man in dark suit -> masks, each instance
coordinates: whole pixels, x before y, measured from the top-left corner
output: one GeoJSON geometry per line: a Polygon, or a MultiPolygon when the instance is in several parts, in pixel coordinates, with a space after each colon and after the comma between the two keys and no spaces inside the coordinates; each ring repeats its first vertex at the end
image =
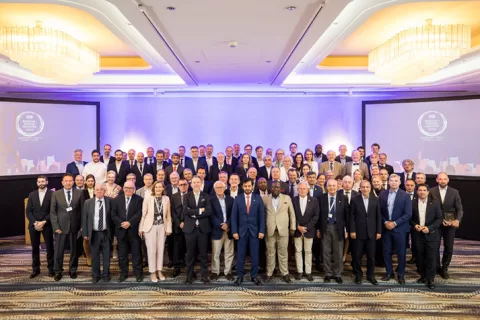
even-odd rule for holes
{"type": "Polygon", "coordinates": [[[405,190],[405,182],[409,179],[411,179],[415,181],[416,177],[416,173],[412,170],[414,170],[414,165],[413,161],[409,159],[406,159],[402,161],[402,165],[405,171],[401,173],[397,173],[400,178],[400,189],[405,190]]]}
{"type": "MultiPolygon", "coordinates": [[[[254,166],[257,170],[259,169],[259,165],[257,160],[256,158],[252,156],[253,146],[249,144],[246,144],[244,148],[244,155],[245,153],[249,155],[254,166]]],[[[241,158],[238,160],[241,161],[241,158]]]]}
{"type": "Polygon", "coordinates": [[[76,149],[74,152],[74,161],[70,163],[68,163],[66,169],[66,173],[68,173],[72,175],[74,179],[77,175],[81,174],[87,162],[82,160],[83,158],[83,151],[80,149],[76,149]]]}
{"type": "Polygon", "coordinates": [[[156,153],[155,157],[155,161],[152,166],[151,164],[152,172],[153,176],[155,177],[157,176],[157,172],[162,169],[165,170],[170,164],[166,161],[164,161],[164,151],[162,150],[158,150],[156,153]]]}
{"type": "Polygon", "coordinates": [[[157,163],[156,158],[154,155],[154,151],[155,152],[153,147],[148,147],[146,151],[147,155],[145,158],[144,163],[152,167],[153,168],[156,164],[157,163]]]}
{"type": "Polygon", "coordinates": [[[43,234],[47,252],[47,266],[49,271],[48,274],[50,277],[54,277],[54,253],[53,232],[50,217],[50,213],[51,199],[53,192],[47,188],[48,182],[48,178],[42,175],[37,178],[38,190],[31,192],[28,197],[26,209],[26,215],[29,221],[28,229],[30,236],[32,248],[32,272],[29,279],[31,279],[40,274],[40,236],[43,234]]]}
{"type": "Polygon", "coordinates": [[[111,213],[112,209],[111,198],[104,197],[105,191],[105,187],[102,183],[95,185],[95,197],[91,199],[86,200],[84,204],[82,218],[82,231],[84,239],[89,241],[91,251],[92,269],[92,282],[97,284],[101,277],[100,266],[100,253],[102,253],[103,259],[103,270],[102,277],[104,282],[108,282],[111,280],[110,273],[110,251],[112,235],[111,224],[112,226],[112,220],[111,213]]]}
{"type": "Polygon", "coordinates": [[[173,276],[175,278],[180,274],[180,270],[184,264],[185,260],[185,236],[183,232],[184,223],[182,215],[183,211],[183,204],[187,194],[189,186],[187,181],[184,179],[179,179],[178,186],[178,192],[171,195],[171,207],[173,238],[174,236],[173,243],[174,248],[173,257],[173,265],[174,269],[173,276]]]}
{"type": "MultiPolygon", "coordinates": [[[[179,160],[178,163],[179,164],[184,168],[186,167],[186,162],[191,159],[191,158],[185,155],[185,146],[179,146],[178,151],[179,160]]],[[[173,159],[172,157],[172,161],[173,163],[173,159]]],[[[173,158],[173,153],[172,156],[173,158]]]]}
{"type": "MultiPolygon", "coordinates": [[[[371,153],[374,154],[378,154],[380,149],[380,145],[377,143],[373,143],[371,146],[371,153]]],[[[372,165],[371,159],[370,161],[371,156],[368,156],[364,161],[370,169],[371,163],[372,165]]]]}
{"type": "Polygon", "coordinates": [[[232,172],[232,167],[229,165],[225,163],[225,156],[224,154],[220,152],[221,153],[217,153],[216,161],[214,165],[212,165],[209,169],[209,175],[208,180],[213,183],[214,183],[219,180],[219,173],[222,171],[226,172],[229,176],[232,172]]]}
{"type": "Polygon", "coordinates": [[[417,256],[416,263],[420,278],[416,281],[419,283],[426,283],[427,287],[431,289],[435,289],[434,279],[436,272],[435,263],[440,241],[440,234],[438,230],[443,221],[443,214],[441,210],[440,203],[434,200],[429,200],[429,187],[425,184],[420,184],[417,191],[418,197],[413,202],[413,209],[412,218],[409,222],[413,229],[412,234],[412,240],[416,243],[417,256]]]}
{"type": "Polygon", "coordinates": [[[317,199],[309,195],[309,187],[307,182],[303,181],[298,186],[298,196],[295,196],[292,200],[293,207],[295,212],[296,228],[294,235],[295,255],[297,274],[295,279],[300,281],[305,271],[305,275],[309,281],[313,281],[312,270],[312,251],[313,239],[315,236],[316,227],[319,217],[320,211],[319,204],[317,199]],[[303,254],[305,255],[305,259],[303,259],[303,254]]]}
{"type": "Polygon", "coordinates": [[[438,185],[432,188],[430,192],[431,198],[441,204],[441,208],[443,212],[443,222],[439,229],[440,235],[439,242],[443,238],[444,247],[442,260],[440,260],[440,251],[437,252],[437,264],[436,262],[437,271],[444,279],[448,279],[449,277],[448,269],[452,259],[454,243],[455,233],[456,230],[459,226],[463,216],[463,205],[458,190],[448,186],[449,178],[446,173],[442,172],[437,175],[437,180],[438,185]]]}
{"type": "Polygon", "coordinates": [[[126,180],[127,175],[130,173],[130,167],[127,161],[123,161],[123,157],[122,152],[119,148],[115,152],[115,161],[112,163],[108,164],[107,169],[107,173],[110,171],[114,171],[116,174],[115,183],[120,186],[123,186],[126,180]]]}
{"type": "Polygon", "coordinates": [[[192,177],[192,187],[193,191],[188,193],[184,199],[182,218],[184,225],[183,230],[185,234],[186,244],[187,275],[186,284],[193,284],[194,267],[198,250],[200,261],[202,281],[206,284],[210,282],[208,275],[208,240],[211,230],[210,217],[212,213],[212,209],[210,199],[208,194],[200,190],[202,182],[198,176],[192,177]]]}
{"type": "MultiPolygon", "coordinates": [[[[351,201],[352,197],[358,195],[358,191],[352,190],[353,186],[353,178],[350,176],[344,176],[342,180],[342,189],[336,192],[343,195],[348,199],[348,206],[350,206],[351,201]]],[[[354,263],[356,262],[353,258],[353,254],[355,250],[355,239],[350,239],[350,237],[346,237],[344,244],[343,257],[343,261],[345,261],[348,252],[352,252],[352,257],[351,264],[353,271],[355,268],[354,263]]],[[[347,226],[350,219],[347,217],[347,226]]],[[[347,228],[347,234],[349,231],[347,228]]]]}
{"type": "Polygon", "coordinates": [[[336,156],[335,161],[341,163],[343,167],[344,166],[349,162],[352,162],[352,157],[346,155],[347,151],[347,149],[346,145],[340,145],[338,150],[340,155],[336,156]]]}
{"type": "Polygon", "coordinates": [[[362,280],[362,274],[361,264],[363,252],[367,253],[367,280],[376,286],[378,283],[374,275],[375,262],[376,240],[381,239],[382,227],[382,220],[379,201],[377,197],[371,194],[371,185],[369,181],[363,180],[360,185],[361,195],[357,195],[352,198],[350,204],[350,218],[349,229],[351,239],[356,241],[352,251],[352,259],[356,261],[353,263],[355,276],[355,284],[361,284],[362,280]]]}
{"type": "Polygon", "coordinates": [[[388,281],[394,277],[392,262],[393,247],[396,249],[398,260],[398,281],[401,285],[405,284],[404,276],[406,263],[406,234],[409,229],[409,222],[412,216],[412,202],[409,195],[404,191],[399,189],[400,181],[400,177],[393,173],[389,178],[389,183],[390,189],[380,193],[379,198],[382,216],[382,222],[384,226],[382,235],[383,241],[383,250],[386,269],[386,274],[381,281],[388,281]]]}
{"type": "Polygon", "coordinates": [[[105,144],[104,147],[104,153],[100,158],[100,162],[105,163],[108,167],[108,164],[114,163],[116,159],[114,159],[116,158],[111,156],[111,150],[112,148],[110,144],[105,144]]]}
{"type": "Polygon", "coordinates": [[[246,178],[242,183],[244,194],[236,197],[233,205],[232,214],[232,232],[234,239],[238,241],[237,250],[237,278],[234,283],[237,287],[243,282],[245,259],[248,247],[250,251],[251,265],[250,276],[251,274],[251,281],[258,285],[263,284],[257,276],[259,261],[259,239],[264,239],[265,230],[266,226],[265,221],[265,215],[264,204],[261,196],[253,194],[253,182],[250,178],[246,178]]]}
{"type": "Polygon", "coordinates": [[[348,200],[344,195],[337,193],[337,181],[333,179],[327,181],[327,193],[320,195],[320,216],[317,225],[317,237],[322,238],[323,252],[323,259],[325,275],[324,282],[330,282],[332,278],[339,284],[343,283],[341,276],[343,269],[343,257],[344,241],[347,235],[348,204],[348,200]]]}
{"type": "Polygon", "coordinates": [[[387,155],[384,153],[380,153],[379,156],[379,167],[380,169],[385,168],[387,171],[389,175],[393,173],[394,173],[394,169],[392,165],[387,164],[387,155]]]}
{"type": "Polygon", "coordinates": [[[113,200],[112,207],[112,219],[115,226],[115,233],[118,243],[118,256],[120,271],[119,283],[125,281],[128,277],[128,259],[129,247],[131,248],[133,272],[137,282],[143,281],[142,258],[142,245],[138,230],[140,221],[142,216],[142,209],[143,199],[139,195],[135,194],[135,184],[131,181],[126,181],[123,189],[124,193],[118,196],[113,200]]]}
{"type": "Polygon", "coordinates": [[[69,241],[70,247],[70,251],[69,274],[72,279],[77,279],[78,257],[77,240],[81,226],[82,206],[82,191],[73,187],[73,176],[67,172],[62,178],[62,182],[63,188],[53,193],[51,198],[50,217],[52,228],[55,231],[54,268],[55,275],[53,280],[58,281],[62,278],[64,255],[66,242],[69,241]]]}
{"type": "MultiPolygon", "coordinates": [[[[225,163],[229,165],[232,169],[232,173],[236,167],[238,163],[238,158],[234,157],[233,154],[233,149],[231,146],[227,146],[225,150],[225,163]]],[[[218,159],[218,154],[217,156],[217,161],[218,159]]]]}
{"type": "Polygon", "coordinates": [[[192,158],[187,160],[186,162],[186,166],[185,167],[190,169],[191,171],[192,169],[193,176],[197,174],[199,168],[204,168],[208,174],[208,167],[205,159],[203,158],[199,158],[198,153],[198,147],[194,146],[190,147],[190,151],[192,158]]]}
{"type": "Polygon", "coordinates": [[[170,174],[173,172],[177,172],[179,174],[180,178],[183,178],[183,172],[184,168],[183,166],[179,164],[179,161],[180,157],[178,153],[173,153],[171,158],[172,162],[172,164],[165,169],[165,172],[166,182],[169,183],[170,174]]]}
{"type": "Polygon", "coordinates": [[[271,193],[271,190],[273,182],[279,182],[280,184],[280,192],[286,195],[288,195],[289,191],[289,187],[287,183],[280,180],[281,173],[279,168],[278,167],[274,167],[271,172],[272,176],[272,180],[267,181],[268,183],[268,189],[271,193]]]}
{"type": "Polygon", "coordinates": [[[214,183],[214,190],[215,194],[211,196],[210,200],[212,205],[212,214],[211,218],[212,228],[212,252],[211,279],[216,280],[220,274],[220,255],[223,247],[224,251],[224,262],[225,260],[224,273],[225,277],[230,281],[235,280],[231,274],[234,255],[234,242],[230,231],[231,221],[231,216],[234,199],[232,197],[225,195],[226,185],[220,181],[214,183]]]}
{"type": "Polygon", "coordinates": [[[213,157],[213,145],[211,144],[207,144],[206,149],[205,157],[204,158],[207,164],[207,169],[209,172],[210,168],[210,167],[218,165],[217,164],[217,159],[214,155],[213,157]]]}
{"type": "MultiPolygon", "coordinates": [[[[408,179],[405,183],[405,190],[410,197],[411,198],[413,204],[414,198],[415,200],[417,196],[416,193],[416,185],[414,180],[410,179],[408,179]]],[[[411,245],[411,249],[412,255],[411,259],[406,263],[408,264],[415,264],[416,262],[416,253],[415,240],[414,242],[412,237],[411,245]]],[[[410,228],[407,232],[406,244],[407,248],[409,247],[410,243],[411,232],[410,228]]]]}
{"type": "Polygon", "coordinates": [[[273,162],[272,157],[268,155],[266,155],[263,159],[264,162],[264,166],[260,167],[258,170],[258,176],[259,178],[262,177],[266,179],[267,181],[272,180],[272,176],[273,162]]]}
{"type": "Polygon", "coordinates": [[[211,194],[213,187],[213,183],[207,180],[205,180],[206,174],[206,169],[202,167],[198,169],[197,175],[201,180],[202,184],[201,185],[201,191],[202,191],[208,194],[211,194]]]}
{"type": "Polygon", "coordinates": [[[320,164],[328,160],[327,156],[323,153],[323,147],[321,144],[317,144],[315,147],[314,159],[318,164],[320,167],[320,164]]]}
{"type": "Polygon", "coordinates": [[[145,174],[149,173],[152,174],[153,172],[151,167],[144,162],[144,154],[140,151],[137,155],[137,159],[136,163],[131,169],[131,173],[134,173],[136,177],[135,187],[138,189],[144,186],[143,178],[145,174]]]}

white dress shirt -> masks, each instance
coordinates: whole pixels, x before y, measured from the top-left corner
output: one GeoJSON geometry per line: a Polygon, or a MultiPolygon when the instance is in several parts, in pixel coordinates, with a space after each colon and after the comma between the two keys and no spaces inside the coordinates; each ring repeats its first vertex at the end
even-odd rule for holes
{"type": "Polygon", "coordinates": [[[259,160],[257,157],[257,160],[259,168],[265,166],[264,161],[263,160],[259,160]]]}
{"type": "Polygon", "coordinates": [[[280,196],[276,197],[276,198],[272,196],[272,204],[275,210],[275,212],[277,211],[279,206],[279,202],[280,196]]]}
{"type": "Polygon", "coordinates": [[[117,176],[120,172],[120,170],[122,162],[121,160],[119,164],[116,160],[115,164],[117,172],[117,176]]]}
{"type": "Polygon", "coordinates": [[[209,158],[207,157],[206,156],[206,161],[209,169],[213,164],[213,156],[209,158]]]}
{"type": "Polygon", "coordinates": [[[427,205],[426,200],[420,200],[420,198],[418,202],[419,218],[419,223],[421,226],[425,226],[426,212],[427,205]]]}
{"type": "Polygon", "coordinates": [[[301,213],[303,217],[306,209],[308,196],[307,198],[307,196],[303,197],[299,196],[299,200],[301,212],[301,213]]]}
{"type": "Polygon", "coordinates": [[[441,195],[442,205],[444,202],[448,186],[444,187],[446,188],[440,188],[439,186],[440,197],[441,195]]]}
{"type": "Polygon", "coordinates": [[[222,210],[223,218],[223,222],[225,223],[227,221],[226,208],[225,196],[221,197],[219,197],[217,196],[218,199],[222,210]]]}
{"type": "Polygon", "coordinates": [[[96,162],[89,162],[84,168],[82,174],[86,180],[86,175],[92,174],[95,178],[96,184],[104,183],[106,180],[106,175],[107,171],[105,163],[100,162],[94,163],[96,162]]]}
{"type": "Polygon", "coordinates": [[[238,195],[238,187],[237,190],[233,191],[234,190],[230,189],[230,195],[233,199],[234,198],[238,195]]]}
{"type": "Polygon", "coordinates": [[[47,189],[46,187],[44,190],[45,191],[40,191],[42,190],[38,189],[39,194],[40,206],[44,205],[43,204],[43,201],[45,197],[47,189]]]}
{"type": "Polygon", "coordinates": [[[365,211],[368,212],[369,197],[362,196],[363,202],[365,207],[365,211]]]}

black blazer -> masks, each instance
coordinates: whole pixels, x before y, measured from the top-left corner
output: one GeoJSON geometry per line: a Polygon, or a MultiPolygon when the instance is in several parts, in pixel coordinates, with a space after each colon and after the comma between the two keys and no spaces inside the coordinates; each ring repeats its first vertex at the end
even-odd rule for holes
{"type": "Polygon", "coordinates": [[[124,183],[126,182],[126,178],[127,176],[130,172],[130,166],[128,162],[126,161],[122,161],[119,172],[117,172],[116,162],[115,162],[108,164],[107,168],[107,172],[112,171],[116,172],[116,176],[115,183],[116,184],[123,187],[124,183]]]}
{"type": "MultiPolygon", "coordinates": [[[[240,184],[238,187],[238,189],[237,196],[244,193],[242,188],[240,184]]],[[[226,191],[225,189],[225,195],[231,196],[230,195],[230,187],[227,187],[226,191]]]]}
{"type": "MultiPolygon", "coordinates": [[[[393,166],[392,166],[388,164],[387,164],[384,166],[383,166],[379,164],[379,169],[382,170],[380,169],[385,169],[387,170],[389,175],[392,175],[390,174],[394,173],[394,169],[393,166]]],[[[369,167],[370,169],[370,166],[369,167]]]]}
{"type": "MultiPolygon", "coordinates": [[[[75,161],[72,162],[67,164],[66,171],[66,173],[68,173],[72,174],[74,178],[78,175],[82,174],[79,172],[78,168],[75,163],[75,161]]],[[[83,164],[84,166],[88,163],[85,161],[83,161],[83,164]]]]}
{"type": "MultiPolygon", "coordinates": [[[[86,188],[85,187],[82,191],[83,195],[83,201],[85,202],[87,200],[91,199],[90,194],[86,188]]],[[[95,198],[95,195],[94,196],[95,198]]]]}
{"type": "MultiPolygon", "coordinates": [[[[107,165],[115,162],[116,161],[114,156],[110,156],[109,161],[107,165]]],[[[100,162],[104,163],[104,157],[103,154],[100,158],[100,162]]]]}
{"type": "Polygon", "coordinates": [[[363,196],[359,194],[351,198],[349,221],[349,232],[356,233],[356,239],[363,240],[376,240],[376,234],[382,234],[382,220],[379,199],[373,195],[370,194],[368,200],[368,210],[366,210],[363,201],[363,196]]]}
{"type": "MultiPolygon", "coordinates": [[[[348,199],[343,194],[337,193],[336,196],[335,212],[336,224],[335,224],[339,238],[340,239],[346,238],[344,233],[348,225],[349,210],[348,199]]],[[[320,230],[322,236],[325,234],[328,222],[328,218],[330,197],[329,193],[325,193],[320,196],[320,214],[319,221],[317,224],[317,229],[320,230]]]]}
{"type": "Polygon", "coordinates": [[[257,159],[255,157],[251,156],[251,159],[254,166],[257,170],[258,172],[259,168],[259,165],[257,159]]]}
{"type": "Polygon", "coordinates": [[[303,217],[302,215],[300,205],[300,200],[299,196],[294,197],[292,201],[295,213],[296,221],[296,229],[293,237],[300,237],[301,235],[300,231],[298,230],[298,226],[306,227],[308,231],[304,234],[305,238],[311,238],[315,237],[316,227],[319,217],[320,211],[319,204],[317,199],[308,195],[307,196],[307,204],[303,217]]]}
{"type": "MultiPolygon", "coordinates": [[[[166,175],[165,177],[165,181],[166,183],[170,183],[169,176],[170,178],[170,175],[173,171],[173,164],[170,164],[165,170],[166,175]]],[[[183,173],[184,167],[178,164],[177,167],[177,172],[180,176],[180,178],[183,178],[183,173]]],[[[156,180],[155,178],[154,180],[156,180]]]]}
{"type": "Polygon", "coordinates": [[[273,165],[270,169],[270,174],[268,174],[267,168],[264,166],[263,166],[258,169],[258,178],[262,177],[266,179],[267,181],[272,179],[271,172],[273,168],[273,165]]]}
{"type": "MultiPolygon", "coordinates": [[[[135,174],[136,178],[135,186],[138,189],[144,186],[143,177],[148,173],[153,174],[151,166],[146,164],[147,163],[143,163],[143,172],[140,172],[140,170],[138,167],[138,165],[134,165],[136,166],[132,167],[131,172],[135,174]]],[[[156,177],[155,176],[153,180],[156,181],[156,177]]]]}
{"type": "MultiPolygon", "coordinates": [[[[220,240],[223,235],[223,230],[221,229],[221,225],[224,221],[223,220],[223,212],[221,207],[220,202],[217,196],[213,195],[210,199],[212,206],[212,214],[211,218],[212,230],[212,234],[211,236],[212,240],[220,240]]],[[[234,200],[231,196],[224,195],[226,210],[226,224],[231,228],[231,217],[233,204],[234,200]]],[[[228,232],[228,238],[231,239],[233,238],[231,232],[228,232]]]]}
{"type": "Polygon", "coordinates": [[[442,211],[456,211],[456,218],[460,223],[463,216],[463,206],[459,195],[459,191],[449,186],[448,185],[447,189],[444,202],[442,203],[439,187],[437,186],[430,189],[430,195],[431,199],[435,200],[442,205],[441,206],[442,211]]]}
{"type": "Polygon", "coordinates": [[[239,166],[235,167],[235,173],[237,173],[238,174],[240,178],[240,182],[242,182],[247,176],[247,170],[249,169],[245,170],[246,169],[242,166],[239,166]]]}
{"type": "MultiPolygon", "coordinates": [[[[361,194],[360,193],[354,190],[351,190],[350,193],[351,193],[350,198],[350,202],[349,206],[351,203],[351,199],[353,199],[353,197],[359,195],[357,194],[361,194]]],[[[345,196],[347,199],[348,201],[348,199],[345,194],[345,190],[344,189],[340,189],[342,190],[337,191],[337,194],[341,194],[345,196]]]]}
{"type": "MultiPolygon", "coordinates": [[[[234,167],[235,169],[238,164],[238,158],[237,158],[233,156],[232,157],[230,167],[232,168],[232,172],[234,172],[234,167]]],[[[227,163],[227,160],[225,155],[225,163],[227,163]]]]}
{"type": "Polygon", "coordinates": [[[186,165],[185,167],[190,169],[191,170],[192,170],[193,175],[195,175],[197,174],[198,168],[204,168],[206,171],[208,177],[208,166],[206,161],[205,158],[200,158],[199,156],[197,163],[197,167],[195,171],[195,169],[193,159],[189,159],[186,161],[186,165]]]}
{"type": "Polygon", "coordinates": [[[211,194],[213,190],[213,183],[207,180],[202,181],[204,182],[204,187],[202,191],[208,194],[211,194]]]}
{"type": "Polygon", "coordinates": [[[31,228],[34,222],[39,221],[47,221],[48,225],[50,222],[50,213],[51,199],[53,191],[47,188],[43,201],[41,206],[40,201],[39,194],[38,190],[31,192],[28,197],[26,209],[26,215],[29,221],[29,228],[31,228]]]}
{"type": "MultiPolygon", "coordinates": [[[[350,156],[346,156],[345,159],[345,163],[351,162],[353,161],[351,157],[350,156]]],[[[335,161],[341,163],[340,155],[338,155],[337,157],[336,155],[335,161]]]]}
{"type": "MultiPolygon", "coordinates": [[[[399,174],[400,180],[400,189],[404,190],[405,192],[405,172],[400,172],[402,173],[397,173],[398,176],[399,174]]],[[[412,179],[415,180],[416,178],[416,173],[414,172],[412,172],[412,179]]]]}
{"type": "MultiPolygon", "coordinates": [[[[151,172],[153,176],[153,180],[156,181],[157,171],[158,173],[157,166],[157,162],[156,162],[152,165],[150,165],[152,172],[151,172]]],[[[166,161],[163,161],[161,170],[162,168],[166,173],[166,168],[171,165],[166,161]]]]}
{"type": "Polygon", "coordinates": [[[225,171],[228,175],[229,177],[232,172],[232,168],[231,166],[224,163],[222,169],[219,169],[218,164],[217,162],[216,164],[212,165],[209,170],[208,180],[212,182],[213,183],[219,180],[218,176],[221,171],[225,171]]]}
{"type": "MultiPolygon", "coordinates": [[[[440,234],[437,229],[442,225],[443,221],[443,213],[441,209],[440,202],[431,199],[427,199],[427,204],[425,222],[425,226],[427,226],[429,230],[429,234],[420,233],[424,235],[425,239],[429,242],[440,241],[440,234]]],[[[414,229],[415,225],[420,224],[419,210],[418,206],[419,200],[416,198],[412,203],[412,219],[410,220],[410,224],[413,228],[412,233],[418,234],[419,232],[414,229]]]]}
{"type": "MultiPolygon", "coordinates": [[[[171,205],[172,227],[173,233],[177,234],[181,234],[183,232],[181,228],[180,227],[180,223],[183,222],[182,214],[183,210],[183,205],[181,201],[181,192],[179,191],[171,196],[171,202],[170,200],[171,205]]],[[[184,198],[186,195],[185,193],[184,198]]]]}
{"type": "Polygon", "coordinates": [[[193,191],[187,193],[184,197],[184,202],[183,207],[182,216],[181,220],[184,221],[184,233],[193,233],[196,227],[196,221],[198,218],[200,231],[205,234],[211,232],[210,215],[211,217],[212,211],[210,197],[207,193],[200,191],[200,195],[198,205],[196,203],[194,193],[193,191]],[[200,208],[205,208],[204,212],[200,216],[199,211],[200,208]]]}
{"type": "Polygon", "coordinates": [[[126,209],[126,196],[122,194],[113,199],[112,204],[112,219],[115,225],[115,234],[118,239],[123,239],[127,231],[129,232],[129,235],[138,235],[138,231],[139,223],[141,219],[142,215],[142,210],[143,198],[138,195],[134,194],[132,196],[128,208],[128,215],[126,209]],[[121,222],[128,221],[131,226],[126,230],[121,227],[121,222]]]}

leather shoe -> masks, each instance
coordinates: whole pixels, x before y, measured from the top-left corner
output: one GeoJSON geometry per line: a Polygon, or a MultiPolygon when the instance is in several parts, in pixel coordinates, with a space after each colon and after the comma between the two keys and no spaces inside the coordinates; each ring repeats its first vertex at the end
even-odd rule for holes
{"type": "Polygon", "coordinates": [[[127,278],[127,276],[120,276],[118,281],[120,282],[124,282],[127,278]]]}
{"type": "Polygon", "coordinates": [[[295,277],[295,280],[301,280],[301,279],[303,275],[302,273],[297,273],[295,277]]]}
{"type": "Polygon", "coordinates": [[[335,277],[336,282],[339,284],[343,284],[343,281],[341,277],[335,277]]]}
{"type": "Polygon", "coordinates": [[[436,286],[433,281],[429,281],[427,282],[427,286],[429,289],[433,289],[432,290],[436,288],[436,286]]]}
{"type": "Polygon", "coordinates": [[[324,282],[327,283],[329,283],[331,281],[332,277],[330,276],[325,276],[324,278],[324,282]]]}
{"type": "Polygon", "coordinates": [[[49,271],[48,274],[49,277],[54,277],[55,275],[54,271],[49,271]]]}
{"type": "Polygon", "coordinates": [[[210,275],[210,279],[213,281],[217,280],[219,276],[218,274],[213,273],[210,275]]]}
{"type": "Polygon", "coordinates": [[[282,280],[286,283],[291,283],[291,279],[289,275],[288,274],[283,276],[282,275],[282,280]]]}
{"type": "Polygon", "coordinates": [[[192,278],[188,278],[185,280],[185,284],[191,285],[192,283],[193,285],[194,280],[192,278]]]}
{"type": "Polygon", "coordinates": [[[202,277],[202,280],[204,284],[209,284],[210,282],[210,281],[209,277],[205,276],[207,277],[202,277]]]}
{"type": "Polygon", "coordinates": [[[378,283],[376,279],[374,278],[372,279],[366,279],[373,285],[378,285],[378,283]]]}
{"type": "Polygon", "coordinates": [[[265,275],[263,279],[265,283],[267,283],[271,281],[271,276],[265,275]]]}
{"type": "Polygon", "coordinates": [[[69,274],[71,279],[76,279],[77,277],[77,273],[75,272],[73,272],[69,274]]]}
{"type": "Polygon", "coordinates": [[[393,279],[393,275],[385,274],[384,278],[383,276],[381,280],[384,281],[390,281],[388,280],[393,279]]]}
{"type": "Polygon", "coordinates": [[[168,268],[172,268],[173,266],[173,261],[169,261],[168,264],[168,268]]]}
{"type": "Polygon", "coordinates": [[[175,269],[173,272],[172,277],[174,278],[180,275],[181,271],[179,269],[175,269]]]}
{"type": "Polygon", "coordinates": [[[404,278],[400,277],[398,277],[398,281],[400,285],[405,285],[405,281],[404,278]]]}
{"type": "Polygon", "coordinates": [[[250,280],[253,282],[258,286],[262,285],[262,284],[261,280],[257,277],[254,277],[250,280]]]}
{"type": "Polygon", "coordinates": [[[446,269],[442,269],[440,274],[443,279],[449,279],[450,277],[448,271],[446,269]]]}
{"type": "Polygon", "coordinates": [[[99,282],[100,278],[101,277],[92,277],[92,283],[95,284],[99,282]]]}
{"type": "Polygon", "coordinates": [[[137,276],[136,278],[136,282],[142,282],[143,280],[143,276],[137,276]]]}
{"type": "Polygon", "coordinates": [[[226,274],[225,276],[227,280],[232,281],[234,280],[234,276],[233,278],[232,274],[228,273],[230,274],[226,274]]]}
{"type": "Polygon", "coordinates": [[[29,278],[32,279],[36,277],[40,274],[40,271],[34,271],[30,274],[29,278]]]}
{"type": "Polygon", "coordinates": [[[237,277],[237,278],[234,283],[235,286],[240,286],[242,283],[243,282],[243,278],[237,277]]]}
{"type": "Polygon", "coordinates": [[[422,278],[417,279],[417,283],[425,283],[425,279],[421,277],[422,278]]]}
{"type": "Polygon", "coordinates": [[[314,280],[312,274],[307,274],[306,276],[308,281],[312,282],[314,280]]]}
{"type": "Polygon", "coordinates": [[[355,280],[356,285],[357,284],[361,284],[362,282],[362,281],[361,277],[356,277],[355,280]]]}
{"type": "Polygon", "coordinates": [[[102,281],[105,282],[110,282],[111,281],[111,277],[109,276],[104,276],[103,278],[102,276],[102,281]]]}
{"type": "Polygon", "coordinates": [[[60,281],[62,278],[62,274],[61,273],[57,273],[56,275],[55,273],[54,280],[56,281],[60,281]]]}

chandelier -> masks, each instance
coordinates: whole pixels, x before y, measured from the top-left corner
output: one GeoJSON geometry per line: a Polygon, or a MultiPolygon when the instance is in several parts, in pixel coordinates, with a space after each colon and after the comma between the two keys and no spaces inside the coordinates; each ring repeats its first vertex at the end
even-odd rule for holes
{"type": "Polygon", "coordinates": [[[415,27],[402,31],[369,53],[368,60],[368,70],[375,73],[378,76],[386,80],[390,80],[393,85],[403,85],[431,74],[444,67],[464,54],[471,48],[471,27],[459,24],[441,25],[433,25],[431,20],[427,20],[424,26],[419,27],[415,27]]]}
{"type": "Polygon", "coordinates": [[[14,26],[0,27],[0,53],[8,57],[13,61],[17,62],[21,66],[29,70],[34,74],[64,84],[75,84],[91,76],[95,73],[100,71],[100,58],[99,54],[88,47],[68,34],[59,30],[48,28],[43,28],[41,22],[38,20],[35,27],[22,26],[14,26]]]}

